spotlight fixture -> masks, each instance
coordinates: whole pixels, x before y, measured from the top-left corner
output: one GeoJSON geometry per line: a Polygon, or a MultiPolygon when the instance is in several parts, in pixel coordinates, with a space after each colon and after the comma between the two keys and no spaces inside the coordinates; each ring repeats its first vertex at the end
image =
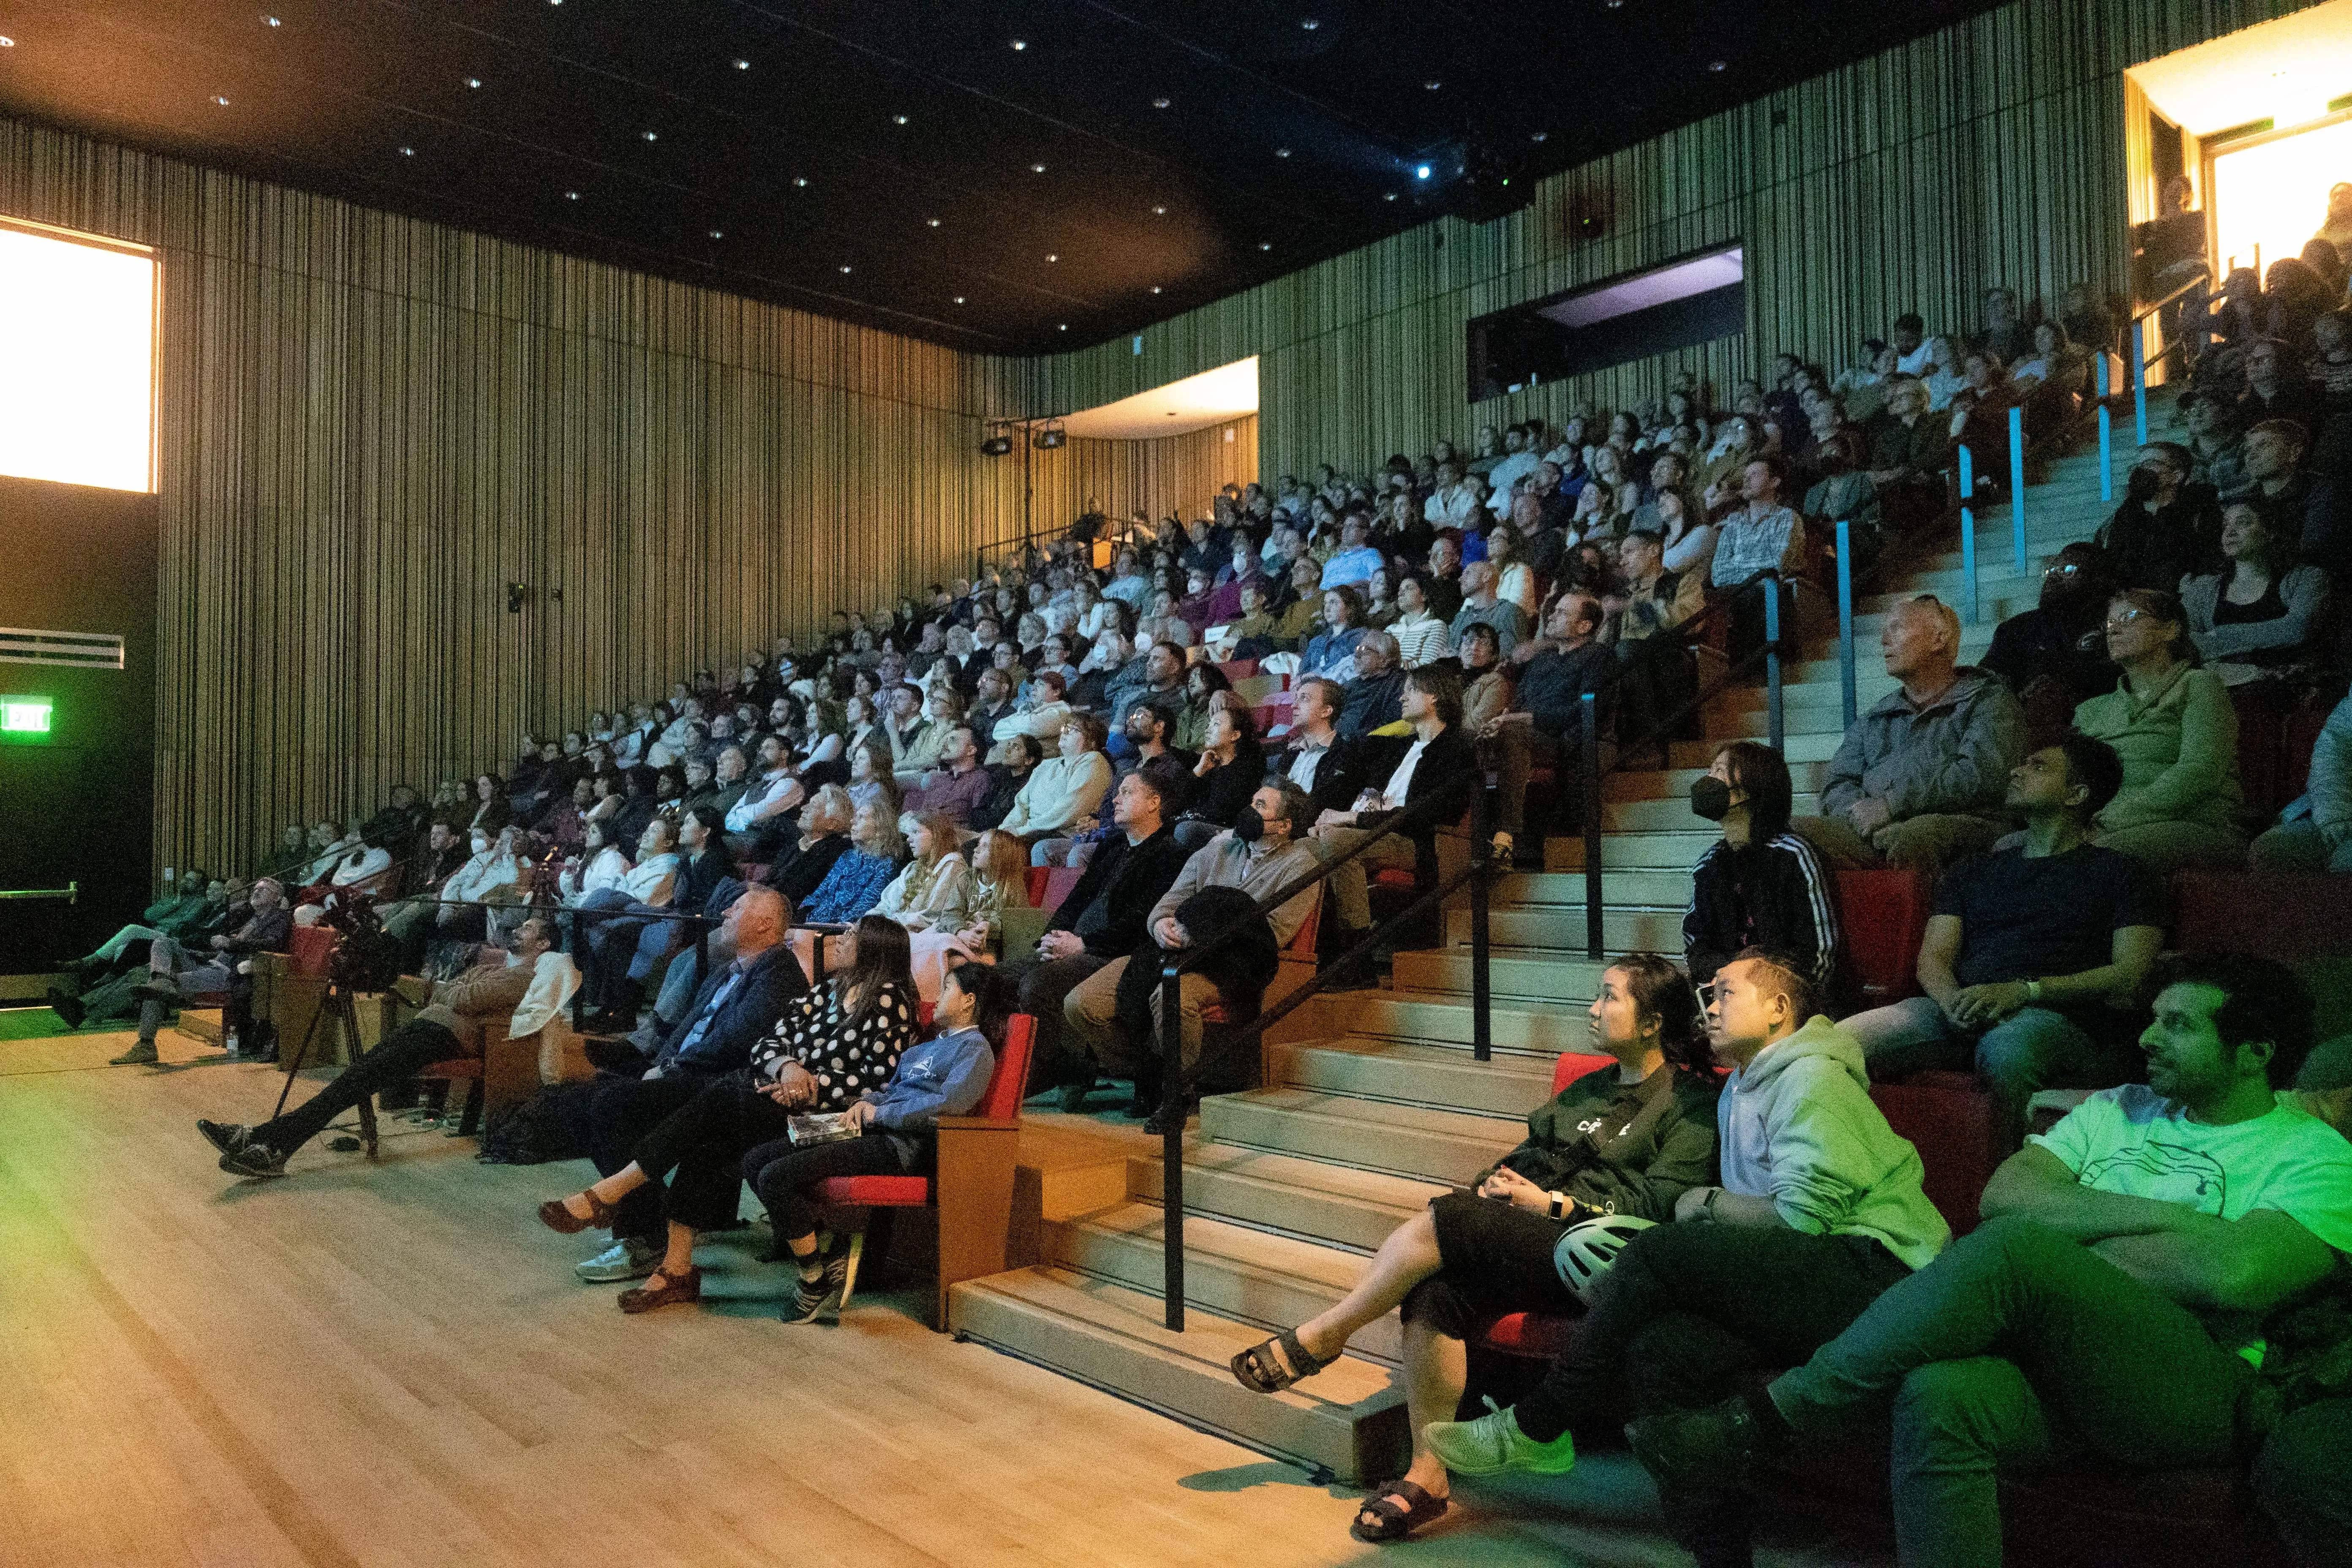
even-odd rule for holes
{"type": "Polygon", "coordinates": [[[986,433],[979,447],[982,456],[999,458],[1009,455],[1015,444],[1005,425],[991,425],[984,427],[986,433]]]}
{"type": "Polygon", "coordinates": [[[282,26],[281,18],[275,16],[266,16],[264,19],[267,26],[274,29],[282,26]]]}
{"type": "Polygon", "coordinates": [[[959,305],[964,304],[966,297],[962,296],[954,296],[953,302],[959,305]]]}
{"type": "Polygon", "coordinates": [[[1027,47],[1026,40],[1014,39],[1011,41],[1011,47],[1016,52],[1024,51],[1027,47]]]}
{"type": "Polygon", "coordinates": [[[1433,165],[1424,163],[1416,165],[1414,169],[1414,175],[1417,180],[1428,181],[1433,175],[1433,165]]]}
{"type": "Polygon", "coordinates": [[[212,97],[211,101],[217,106],[224,107],[228,106],[230,101],[226,96],[216,94],[212,97]]]}
{"type": "Polygon", "coordinates": [[[642,138],[650,143],[657,140],[657,132],[648,129],[642,132],[642,138]]]}
{"type": "Polygon", "coordinates": [[[895,124],[902,127],[908,124],[908,117],[903,114],[899,114],[893,117],[895,124]]]}
{"type": "Polygon", "coordinates": [[[928,226],[934,228],[941,227],[941,220],[936,217],[932,217],[926,220],[928,226]]]}
{"type": "Polygon", "coordinates": [[[415,157],[415,148],[404,145],[398,149],[400,154],[405,157],[415,157]]]}
{"type": "Polygon", "coordinates": [[[751,62],[747,58],[739,58],[733,61],[734,68],[740,71],[749,71],[751,62]]]}
{"type": "Polygon", "coordinates": [[[841,274],[847,275],[852,272],[852,266],[845,264],[840,266],[838,269],[841,274]]]}
{"type": "Polygon", "coordinates": [[[1045,259],[1050,263],[1054,263],[1058,262],[1059,258],[1057,253],[1048,253],[1045,259]]]}
{"type": "Polygon", "coordinates": [[[1164,205],[1155,205],[1152,209],[1153,213],[1158,216],[1164,216],[1167,210],[1164,205]]]}
{"type": "Polygon", "coordinates": [[[566,200],[576,202],[581,199],[581,193],[575,189],[565,192],[566,200]]]}
{"type": "Polygon", "coordinates": [[[1152,106],[1159,110],[1165,110],[1171,107],[1171,100],[1166,97],[1157,97],[1152,101],[1152,106]]]}
{"type": "Polygon", "coordinates": [[[1152,294],[1157,295],[1162,291],[1160,286],[1151,286],[1150,290],[1152,294]]]}
{"type": "Polygon", "coordinates": [[[804,188],[809,184],[809,181],[804,177],[796,177],[793,182],[795,188],[804,188]]]}
{"type": "Polygon", "coordinates": [[[471,89],[479,89],[483,84],[481,78],[470,77],[466,79],[466,86],[471,89]]]}
{"type": "Polygon", "coordinates": [[[1398,199],[1397,193],[1391,191],[1383,194],[1383,201],[1393,202],[1398,199]]]}
{"type": "Polygon", "coordinates": [[[1043,162],[1032,163],[1031,168],[1033,174],[1041,174],[1046,172],[1046,166],[1043,162]]]}
{"type": "MultiPolygon", "coordinates": [[[[1066,431],[1058,421],[1052,421],[1043,427],[1033,429],[1030,437],[1032,447],[1043,450],[1056,449],[1066,446],[1067,438],[1066,431]]],[[[1061,328],[1066,331],[1066,322],[1061,328]]]]}
{"type": "MultiPolygon", "coordinates": [[[[1064,331],[1068,331],[1068,326],[1066,322],[1058,324],[1058,330],[1064,331]]],[[[1049,444],[1058,446],[1060,442],[1056,439],[1049,444]]],[[[1040,442],[1041,446],[1050,443],[1040,442]]]]}
{"type": "Polygon", "coordinates": [[[1276,148],[1276,155],[1279,158],[1288,159],[1293,153],[1288,147],[1276,148]]]}
{"type": "Polygon", "coordinates": [[[1262,252],[1270,251],[1271,247],[1270,242],[1261,242],[1258,247],[1262,252]]]}
{"type": "Polygon", "coordinates": [[[1300,19],[1299,26],[1302,30],[1312,32],[1319,28],[1319,19],[1310,16],[1300,19]]]}
{"type": "Polygon", "coordinates": [[[1727,69],[1727,60],[1717,59],[1711,62],[1708,68],[1710,71],[1719,73],[1727,69]]]}

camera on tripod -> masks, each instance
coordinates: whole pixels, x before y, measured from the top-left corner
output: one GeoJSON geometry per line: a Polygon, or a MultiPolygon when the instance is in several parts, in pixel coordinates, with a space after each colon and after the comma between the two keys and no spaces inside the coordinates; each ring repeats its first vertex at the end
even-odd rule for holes
{"type": "Polygon", "coordinates": [[[376,993],[391,990],[404,970],[404,952],[400,940],[385,931],[371,901],[351,900],[330,910],[321,921],[341,931],[341,939],[333,951],[329,966],[331,984],[346,994],[376,993]]]}

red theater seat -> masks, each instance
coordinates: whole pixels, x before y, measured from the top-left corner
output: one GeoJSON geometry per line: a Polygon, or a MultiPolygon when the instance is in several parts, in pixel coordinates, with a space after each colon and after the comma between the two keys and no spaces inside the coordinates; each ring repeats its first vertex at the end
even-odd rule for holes
{"type": "Polygon", "coordinates": [[[289,949],[293,973],[311,978],[326,978],[332,954],[341,941],[341,933],[329,926],[314,925],[306,927],[297,926],[292,932],[289,949]]]}
{"type": "MultiPolygon", "coordinates": [[[[1478,1339],[1482,1348],[1506,1354],[1543,1361],[1557,1359],[1572,1346],[1579,1330],[1579,1319],[1521,1311],[1505,1314],[1488,1325],[1478,1339]]],[[[1580,1077],[1615,1064],[1607,1055],[1570,1052],[1561,1054],[1556,1062],[1550,1090],[1556,1096],[1580,1077]]]]}
{"type": "Polygon", "coordinates": [[[2209,953],[2259,948],[2263,954],[2288,963],[2352,952],[2352,879],[2324,874],[2233,869],[2226,871],[2184,870],[2172,879],[2178,907],[2173,939],[2181,952],[2209,953]]]}
{"type": "Polygon", "coordinates": [[[1899,1084],[1874,1084],[1869,1092],[1892,1129],[1918,1147],[1925,1168],[1923,1188],[1957,1237],[1969,1232],[1979,1222],[1979,1206],[1984,1187],[2003,1156],[1996,1146],[1990,1094],[1967,1072],[1927,1071],[1899,1084]]]}
{"type": "Polygon", "coordinates": [[[1861,994],[1860,1006],[1875,1007],[1919,994],[1916,965],[1931,907],[1932,889],[1927,878],[1916,870],[1892,869],[1841,869],[1835,873],[1843,944],[1861,994]]]}
{"type": "MultiPolygon", "coordinates": [[[[826,1204],[848,1209],[927,1208],[934,1215],[938,1242],[933,1327],[945,1327],[948,1290],[957,1282],[1004,1271],[1018,1136],[1020,1100],[1034,1046],[1034,1018],[1017,1014],[1011,1021],[987,1089],[973,1115],[940,1118],[936,1177],[869,1175],[827,1179],[818,1184],[818,1197],[826,1204]]],[[[864,1245],[863,1225],[854,1228],[844,1305],[854,1291],[864,1245]]]]}

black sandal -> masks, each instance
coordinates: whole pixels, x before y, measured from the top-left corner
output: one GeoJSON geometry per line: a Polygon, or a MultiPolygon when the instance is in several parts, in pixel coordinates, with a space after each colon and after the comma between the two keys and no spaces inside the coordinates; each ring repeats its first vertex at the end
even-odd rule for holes
{"type": "Polygon", "coordinates": [[[1270,1394],[1282,1392],[1302,1379],[1315,1374],[1332,1363],[1318,1360],[1305,1351],[1293,1329],[1286,1329],[1270,1340],[1235,1354],[1229,1363],[1230,1369],[1242,1385],[1255,1392],[1270,1394]],[[1288,1357],[1287,1364],[1275,1353],[1277,1347],[1288,1357]]]}
{"type": "Polygon", "coordinates": [[[1431,1497],[1419,1484],[1407,1480],[1400,1480],[1381,1488],[1367,1497],[1349,1530],[1352,1538],[1374,1544],[1405,1540],[1414,1530],[1444,1515],[1450,1508],[1449,1499],[1431,1497]],[[1402,1499],[1407,1506],[1400,1509],[1391,1499],[1402,1499]]]}

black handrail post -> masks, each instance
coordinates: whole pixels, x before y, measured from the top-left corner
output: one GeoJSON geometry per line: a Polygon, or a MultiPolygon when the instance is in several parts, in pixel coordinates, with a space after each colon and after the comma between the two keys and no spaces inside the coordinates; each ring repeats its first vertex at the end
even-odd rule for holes
{"type": "Polygon", "coordinates": [[[1181,950],[1171,950],[1162,958],[1160,1029],[1163,1075],[1162,1123],[1163,1293],[1165,1327],[1173,1333],[1184,1331],[1184,1250],[1185,1208],[1182,1145],[1185,1090],[1181,1047],[1181,950]]]}
{"type": "Polygon", "coordinates": [[[1580,791],[1586,904],[1586,934],[1588,957],[1597,960],[1602,956],[1604,939],[1603,876],[1601,849],[1601,795],[1597,693],[1587,691],[1580,696],[1580,791]]]}
{"type": "MultiPolygon", "coordinates": [[[[1775,752],[1784,751],[1785,729],[1781,643],[1782,606],[1780,597],[1781,583],[1776,574],[1763,579],[1767,668],[1769,743],[1775,752]]],[[[1588,714],[1588,731],[1591,721],[1588,714]]]]}
{"type": "Polygon", "coordinates": [[[1471,814],[1471,952],[1473,970],[1473,1032],[1474,1059],[1482,1063],[1491,1060],[1492,1047],[1490,964],[1490,881],[1493,871],[1493,824],[1492,794],[1496,775],[1481,763],[1481,780],[1473,796],[1471,814]]]}
{"type": "Polygon", "coordinates": [[[574,988],[571,1001],[572,1023],[575,1032],[583,1031],[584,1017],[587,966],[585,963],[586,926],[590,911],[583,910],[575,910],[571,926],[571,957],[576,971],[582,975],[583,983],[574,988]]]}

